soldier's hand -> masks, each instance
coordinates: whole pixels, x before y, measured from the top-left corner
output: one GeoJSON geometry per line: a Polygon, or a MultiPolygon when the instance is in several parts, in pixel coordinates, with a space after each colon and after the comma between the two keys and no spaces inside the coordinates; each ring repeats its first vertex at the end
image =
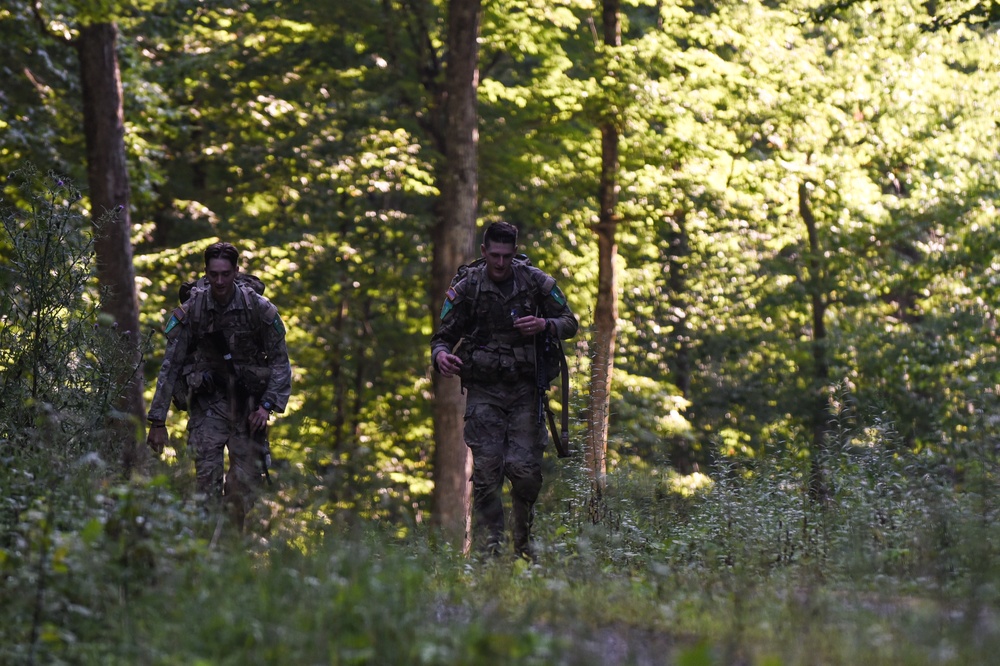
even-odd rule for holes
{"type": "Polygon", "coordinates": [[[150,428],[147,438],[147,444],[154,452],[158,457],[163,451],[165,446],[169,441],[169,436],[164,424],[153,424],[150,428]]]}
{"type": "Polygon", "coordinates": [[[262,405],[248,415],[248,423],[252,433],[265,429],[267,426],[270,415],[270,412],[262,405]]]}
{"type": "Polygon", "coordinates": [[[531,336],[544,332],[548,321],[544,318],[528,315],[514,320],[514,326],[518,331],[524,335],[531,336]]]}
{"type": "Polygon", "coordinates": [[[462,360],[457,356],[445,351],[440,351],[436,357],[436,365],[439,372],[446,377],[451,377],[458,374],[463,364],[462,360]]]}
{"type": "Polygon", "coordinates": [[[214,374],[209,371],[204,371],[199,388],[199,392],[207,394],[212,393],[216,390],[216,384],[214,374]]]}

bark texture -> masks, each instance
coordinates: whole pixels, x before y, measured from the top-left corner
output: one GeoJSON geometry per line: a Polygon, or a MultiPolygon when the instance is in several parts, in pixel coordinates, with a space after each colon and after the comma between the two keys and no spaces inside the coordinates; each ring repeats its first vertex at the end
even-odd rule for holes
{"type": "MultiPolygon", "coordinates": [[[[618,196],[619,134],[613,109],[605,109],[606,117],[601,123],[602,149],[602,164],[599,186],[599,220],[594,229],[597,236],[599,252],[598,289],[594,315],[595,331],[588,406],[586,459],[595,499],[601,499],[605,487],[608,421],[616,342],[618,309],[617,278],[615,271],[618,196]]],[[[618,0],[607,0],[603,3],[604,41],[606,47],[620,47],[620,6],[618,0]]]]}
{"type": "MultiPolygon", "coordinates": [[[[432,310],[436,326],[446,290],[458,267],[473,258],[478,201],[478,110],[476,97],[478,82],[478,40],[481,16],[481,0],[452,0],[449,5],[448,34],[448,59],[445,71],[445,163],[443,177],[443,194],[438,225],[433,229],[432,310]]],[[[433,412],[435,431],[433,511],[435,523],[452,543],[468,548],[471,483],[471,458],[463,437],[465,400],[458,378],[444,378],[433,372],[434,403],[433,412]]]]}
{"type": "Polygon", "coordinates": [[[123,462],[127,473],[134,469],[143,450],[138,446],[136,431],[144,422],[143,378],[140,349],[139,310],[135,287],[129,204],[130,191],[124,137],[123,93],[116,49],[117,29],[115,23],[95,23],[82,28],[76,44],[80,65],[83,100],[83,118],[86,146],[88,182],[96,240],[95,247],[99,285],[105,291],[104,308],[115,320],[127,343],[133,347],[131,364],[122,377],[126,387],[117,407],[122,413],[133,416],[135,421],[121,423],[119,430],[123,437],[123,462]]]}

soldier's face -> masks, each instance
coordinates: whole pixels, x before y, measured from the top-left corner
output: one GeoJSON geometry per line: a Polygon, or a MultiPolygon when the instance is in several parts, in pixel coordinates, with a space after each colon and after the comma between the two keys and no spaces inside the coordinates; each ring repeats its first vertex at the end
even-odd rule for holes
{"type": "Polygon", "coordinates": [[[214,299],[220,303],[224,304],[229,302],[233,294],[236,275],[236,268],[228,260],[220,258],[216,258],[209,260],[206,269],[206,273],[210,286],[211,293],[214,299]]]}
{"type": "Polygon", "coordinates": [[[486,261],[487,271],[488,277],[495,282],[502,282],[510,278],[512,270],[510,265],[515,254],[515,248],[513,244],[509,243],[503,243],[489,242],[491,243],[481,245],[481,252],[486,261]]]}

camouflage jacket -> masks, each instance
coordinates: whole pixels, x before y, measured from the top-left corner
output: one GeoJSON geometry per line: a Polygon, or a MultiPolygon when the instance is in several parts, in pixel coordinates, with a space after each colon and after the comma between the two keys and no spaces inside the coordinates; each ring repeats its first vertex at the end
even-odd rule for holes
{"type": "Polygon", "coordinates": [[[255,404],[269,403],[275,412],[285,410],[291,391],[291,369],[285,342],[285,330],[276,307],[267,299],[248,287],[236,284],[232,300],[226,305],[218,304],[207,289],[195,289],[184,303],[172,312],[166,324],[167,347],[148,416],[151,421],[164,421],[179,382],[187,383],[191,396],[190,409],[193,417],[215,406],[221,414],[232,410],[223,406],[231,402],[234,384],[239,381],[255,404]],[[213,385],[202,391],[197,390],[206,376],[214,376],[213,385]],[[232,355],[232,363],[223,357],[226,351],[232,355]],[[232,376],[234,369],[240,377],[232,376]]]}
{"type": "Polygon", "coordinates": [[[431,339],[431,358],[436,360],[438,352],[448,351],[459,356],[463,362],[461,376],[464,384],[489,384],[534,381],[535,365],[534,345],[536,336],[524,336],[513,327],[514,316],[534,315],[551,321],[558,339],[568,339],[576,334],[579,324],[553,277],[532,266],[515,263],[512,267],[513,285],[510,295],[504,296],[499,287],[487,276],[485,264],[471,269],[466,276],[448,290],[441,314],[439,328],[431,339]]]}

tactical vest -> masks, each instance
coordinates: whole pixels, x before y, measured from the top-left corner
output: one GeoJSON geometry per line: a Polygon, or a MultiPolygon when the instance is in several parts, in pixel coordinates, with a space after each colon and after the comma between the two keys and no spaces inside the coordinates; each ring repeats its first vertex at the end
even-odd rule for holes
{"type": "Polygon", "coordinates": [[[185,359],[181,375],[173,393],[174,403],[179,409],[187,409],[192,394],[199,391],[207,374],[215,378],[216,386],[223,387],[238,383],[252,398],[259,398],[266,390],[270,377],[265,351],[265,329],[272,324],[277,316],[277,308],[265,299],[259,298],[251,286],[236,282],[234,298],[241,299],[243,307],[221,309],[211,308],[211,295],[208,289],[198,288],[191,291],[189,300],[175,312],[175,316],[189,327],[190,338],[188,355],[185,359]],[[225,359],[226,354],[231,355],[231,359],[225,359]]]}
{"type": "MultiPolygon", "coordinates": [[[[259,301],[249,293],[247,287],[236,287],[234,297],[243,301],[244,307],[232,308],[224,310],[209,308],[211,297],[207,292],[199,301],[197,311],[192,314],[191,328],[194,339],[198,340],[198,348],[211,350],[213,346],[204,344],[204,339],[218,331],[224,335],[234,361],[239,364],[264,364],[265,360],[264,352],[263,329],[274,317],[266,318],[262,317],[258,307],[259,301]]],[[[277,310],[273,305],[269,304],[271,309],[277,310]]]]}
{"type": "Polygon", "coordinates": [[[482,284],[487,279],[484,265],[472,268],[464,278],[469,281],[470,314],[477,325],[456,352],[463,362],[462,381],[487,382],[533,379],[535,375],[535,361],[534,338],[523,335],[514,326],[514,320],[518,317],[541,314],[541,289],[531,273],[515,263],[513,269],[516,275],[515,280],[526,288],[506,298],[498,290],[482,289],[482,284]]]}

